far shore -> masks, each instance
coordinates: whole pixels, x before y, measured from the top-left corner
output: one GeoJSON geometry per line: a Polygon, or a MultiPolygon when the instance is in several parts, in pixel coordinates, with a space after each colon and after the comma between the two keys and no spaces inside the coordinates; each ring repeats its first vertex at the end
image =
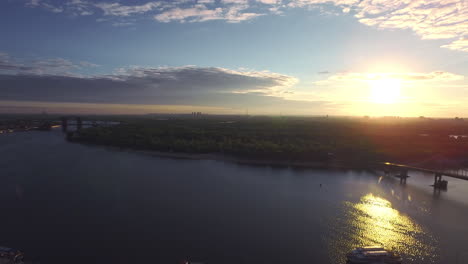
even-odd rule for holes
{"type": "Polygon", "coordinates": [[[379,169],[374,165],[361,163],[359,164],[336,160],[324,161],[296,161],[278,160],[256,159],[255,158],[249,159],[238,157],[231,155],[224,155],[220,153],[194,153],[172,152],[168,152],[152,150],[136,149],[120,147],[105,145],[95,144],[87,142],[74,142],[76,143],[90,146],[101,147],[108,150],[119,151],[142,154],[156,157],[174,159],[199,160],[209,160],[227,162],[236,164],[256,166],[283,167],[302,169],[331,169],[354,170],[370,170],[374,171],[379,169]]]}
{"type": "Polygon", "coordinates": [[[373,169],[368,166],[349,165],[336,161],[323,162],[319,161],[290,161],[272,160],[250,159],[246,159],[229,155],[225,155],[217,153],[191,153],[171,152],[167,152],[152,150],[141,150],[129,148],[125,148],[113,146],[97,145],[90,143],[78,142],[76,143],[92,146],[99,146],[109,150],[118,151],[122,151],[131,153],[135,153],[163,158],[195,160],[213,160],[245,165],[261,166],[280,167],[323,169],[349,169],[364,170],[373,169]]]}

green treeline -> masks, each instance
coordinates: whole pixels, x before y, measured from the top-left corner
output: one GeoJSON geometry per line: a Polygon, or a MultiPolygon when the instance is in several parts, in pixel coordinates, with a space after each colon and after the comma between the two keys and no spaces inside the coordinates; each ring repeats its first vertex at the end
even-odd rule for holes
{"type": "Polygon", "coordinates": [[[171,119],[165,120],[143,119],[128,120],[124,123],[114,126],[83,129],[74,140],[89,143],[135,149],[190,153],[215,153],[246,158],[291,161],[339,161],[343,163],[363,164],[378,161],[390,160],[396,162],[418,162],[441,156],[452,159],[460,159],[468,148],[468,140],[464,136],[456,139],[447,136],[453,134],[468,134],[468,126],[462,121],[443,121],[412,119],[408,120],[375,120],[361,119],[272,117],[242,118],[215,117],[203,119],[171,119]]]}

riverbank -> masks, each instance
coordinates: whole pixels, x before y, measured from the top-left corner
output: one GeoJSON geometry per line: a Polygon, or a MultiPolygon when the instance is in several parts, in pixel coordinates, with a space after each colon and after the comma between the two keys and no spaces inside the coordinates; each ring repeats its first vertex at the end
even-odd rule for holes
{"type": "Polygon", "coordinates": [[[127,152],[163,158],[193,160],[211,160],[244,165],[257,166],[284,167],[302,169],[310,168],[311,169],[342,169],[365,170],[371,170],[375,168],[375,166],[368,165],[346,164],[345,162],[333,161],[294,161],[278,160],[250,159],[232,156],[233,155],[225,155],[218,153],[205,153],[203,154],[197,153],[163,152],[162,151],[144,150],[117,147],[113,146],[106,146],[83,142],[74,142],[74,143],[103,148],[112,151],[127,152]]]}
{"type": "Polygon", "coordinates": [[[465,124],[458,122],[415,120],[406,120],[398,122],[371,121],[355,119],[312,119],[302,118],[278,119],[267,117],[239,119],[232,123],[220,118],[193,120],[136,120],[110,127],[94,127],[67,134],[67,138],[71,141],[148,152],[154,155],[174,158],[219,160],[245,164],[292,167],[351,168],[368,169],[383,161],[427,167],[432,169],[466,167],[468,163],[465,153],[468,149],[468,140],[463,137],[452,138],[448,135],[464,135],[465,124]]]}

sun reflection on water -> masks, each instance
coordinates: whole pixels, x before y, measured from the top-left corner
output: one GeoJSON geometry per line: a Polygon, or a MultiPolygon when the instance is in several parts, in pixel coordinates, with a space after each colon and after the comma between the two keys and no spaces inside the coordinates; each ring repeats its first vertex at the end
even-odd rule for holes
{"type": "Polygon", "coordinates": [[[385,199],[375,196],[371,193],[362,197],[358,203],[345,202],[345,213],[344,217],[338,219],[338,222],[333,224],[333,233],[329,242],[332,263],[344,263],[344,257],[347,252],[358,246],[375,245],[379,245],[391,250],[397,252],[404,257],[405,263],[434,263],[436,258],[436,240],[419,225],[409,217],[392,208],[391,202],[385,199]]]}

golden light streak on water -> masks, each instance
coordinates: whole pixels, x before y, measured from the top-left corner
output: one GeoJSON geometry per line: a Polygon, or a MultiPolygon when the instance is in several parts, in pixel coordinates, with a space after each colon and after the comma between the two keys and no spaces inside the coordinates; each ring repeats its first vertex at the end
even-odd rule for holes
{"type": "Polygon", "coordinates": [[[356,247],[370,245],[378,245],[394,251],[403,256],[405,263],[434,263],[437,256],[435,247],[436,241],[431,235],[409,217],[401,213],[397,210],[393,208],[391,202],[383,198],[374,195],[370,193],[362,197],[358,203],[345,202],[345,216],[334,224],[335,233],[330,241],[331,263],[345,263],[345,254],[356,247]]]}

